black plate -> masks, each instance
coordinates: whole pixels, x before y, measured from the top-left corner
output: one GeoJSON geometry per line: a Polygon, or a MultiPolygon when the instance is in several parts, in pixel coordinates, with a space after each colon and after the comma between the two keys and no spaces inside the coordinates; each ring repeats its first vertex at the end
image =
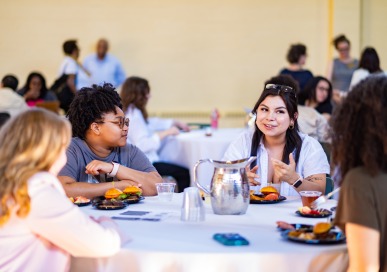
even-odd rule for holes
{"type": "Polygon", "coordinates": [[[125,208],[128,205],[124,204],[126,203],[120,202],[115,204],[118,204],[114,206],[112,205],[99,204],[94,206],[95,207],[100,210],[117,210],[125,208]]]}
{"type": "MultiPolygon", "coordinates": [[[[344,234],[343,233],[339,231],[331,230],[329,233],[329,238],[319,239],[309,239],[311,240],[290,236],[289,237],[289,232],[292,230],[287,230],[282,232],[281,231],[281,236],[286,239],[293,242],[308,244],[325,244],[323,245],[332,244],[336,244],[345,242],[346,238],[344,234]]],[[[311,232],[313,231],[308,231],[311,232]]]]}
{"type": "Polygon", "coordinates": [[[79,207],[81,207],[86,206],[91,204],[91,201],[87,201],[89,202],[79,203],[75,203],[75,202],[73,203],[79,207]]]}
{"type": "Polygon", "coordinates": [[[323,213],[317,214],[304,214],[299,211],[296,211],[296,215],[297,214],[303,217],[312,218],[323,218],[328,217],[332,215],[332,212],[326,209],[322,209],[320,210],[324,212],[323,213]]]}
{"type": "MultiPolygon", "coordinates": [[[[297,224],[289,224],[292,225],[295,229],[296,230],[307,230],[305,231],[313,230],[313,225],[305,224],[295,223],[297,224]]],[[[278,230],[282,231],[286,231],[289,229],[280,228],[282,227],[277,226],[278,230]]]]}
{"type": "MultiPolygon", "coordinates": [[[[134,204],[139,202],[144,199],[146,199],[142,196],[136,199],[129,199],[117,200],[115,201],[122,202],[128,204],[134,204]]],[[[97,206],[96,205],[101,203],[102,201],[106,199],[104,196],[99,196],[92,199],[93,206],[97,206]]]]}
{"type": "Polygon", "coordinates": [[[277,200],[250,200],[250,204],[272,204],[280,202],[286,200],[286,197],[284,196],[279,196],[279,199],[277,200]]]}

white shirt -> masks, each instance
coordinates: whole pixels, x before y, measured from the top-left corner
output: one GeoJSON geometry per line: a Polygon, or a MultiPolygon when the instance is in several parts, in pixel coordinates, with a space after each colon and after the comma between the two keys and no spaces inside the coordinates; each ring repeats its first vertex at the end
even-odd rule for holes
{"type": "Polygon", "coordinates": [[[329,125],[327,119],[321,114],[314,109],[315,108],[299,105],[298,106],[298,113],[299,113],[297,121],[301,132],[310,136],[320,142],[330,142],[328,133],[329,125]]]}
{"type": "MultiPolygon", "coordinates": [[[[352,76],[350,85],[349,90],[350,90],[356,85],[366,78],[371,75],[369,71],[365,69],[361,68],[355,70],[352,76]]],[[[381,72],[371,74],[376,76],[378,75],[382,75],[386,76],[387,74],[387,72],[385,72],[381,71],[381,72]]]]}
{"type": "Polygon", "coordinates": [[[151,162],[158,162],[160,159],[157,152],[160,147],[161,143],[160,137],[155,133],[156,131],[165,130],[169,128],[173,125],[173,119],[152,118],[148,118],[148,122],[147,124],[140,110],[131,105],[128,109],[126,113],[126,117],[130,118],[130,123],[128,131],[128,137],[127,139],[128,143],[135,145],[146,155],[151,162]]]}
{"type": "MultiPolygon", "coordinates": [[[[300,133],[302,144],[299,160],[296,166],[296,172],[303,178],[307,177],[311,175],[324,173],[329,174],[330,172],[330,167],[325,152],[319,143],[310,136],[300,133]]],[[[223,160],[235,160],[250,157],[252,138],[254,132],[253,128],[240,134],[229,146],[224,155],[223,160]]],[[[258,166],[257,173],[260,177],[261,186],[266,186],[268,179],[268,169],[269,157],[262,140],[256,153],[257,159],[257,164],[258,166]]],[[[290,185],[286,182],[281,182],[281,190],[280,194],[285,196],[288,195],[299,195],[297,191],[290,185]]]]}
{"type": "Polygon", "coordinates": [[[20,218],[13,212],[9,220],[0,229],[0,271],[68,271],[70,255],[77,257],[104,257],[112,255],[119,251],[121,242],[114,223],[110,222],[105,222],[98,224],[93,221],[77,207],[69,201],[58,179],[48,172],[39,172],[31,177],[28,181],[28,191],[31,207],[29,214],[24,218],[20,218]]]}
{"type": "Polygon", "coordinates": [[[61,64],[58,75],[59,77],[64,74],[69,75],[77,75],[78,71],[78,65],[76,61],[72,58],[68,56],[65,56],[65,57],[61,64]]]}
{"type": "Polygon", "coordinates": [[[29,109],[23,97],[18,94],[11,89],[9,88],[1,88],[0,91],[0,112],[7,112],[12,116],[14,116],[23,111],[29,109]]]}

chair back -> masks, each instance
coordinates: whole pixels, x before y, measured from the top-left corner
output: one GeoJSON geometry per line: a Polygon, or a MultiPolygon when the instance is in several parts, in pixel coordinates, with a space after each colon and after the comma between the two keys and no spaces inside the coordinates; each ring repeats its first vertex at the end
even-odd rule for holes
{"type": "Polygon", "coordinates": [[[39,101],[41,102],[37,102],[35,106],[37,107],[44,108],[48,110],[52,111],[56,113],[59,113],[60,103],[59,101],[39,101]]]}
{"type": "Polygon", "coordinates": [[[327,174],[326,177],[326,182],[325,195],[333,191],[334,187],[334,182],[332,178],[331,178],[329,174],[327,174]]]}

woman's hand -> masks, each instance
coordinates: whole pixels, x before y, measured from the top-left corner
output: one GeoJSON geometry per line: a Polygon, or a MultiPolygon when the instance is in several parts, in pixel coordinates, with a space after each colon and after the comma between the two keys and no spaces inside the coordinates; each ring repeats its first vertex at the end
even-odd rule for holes
{"type": "Polygon", "coordinates": [[[86,164],[86,169],[85,173],[88,174],[93,175],[106,174],[111,173],[113,169],[113,165],[112,163],[104,162],[96,160],[92,160],[87,166],[86,164]]]}
{"type": "Polygon", "coordinates": [[[273,164],[274,174],[275,177],[279,179],[279,181],[284,181],[290,184],[291,185],[299,178],[299,174],[295,171],[296,165],[292,153],[290,153],[289,156],[289,165],[279,160],[272,158],[271,160],[273,164]]]}
{"type": "Polygon", "coordinates": [[[260,177],[256,172],[258,168],[258,165],[257,165],[251,169],[250,170],[248,165],[246,168],[246,171],[249,182],[251,186],[255,186],[260,185],[262,184],[254,179],[259,179],[260,177]]]}

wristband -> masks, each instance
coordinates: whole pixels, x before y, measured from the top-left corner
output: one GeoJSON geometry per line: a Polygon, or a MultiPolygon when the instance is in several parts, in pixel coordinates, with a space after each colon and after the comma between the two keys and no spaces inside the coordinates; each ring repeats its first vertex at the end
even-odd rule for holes
{"type": "Polygon", "coordinates": [[[302,178],[301,177],[295,181],[292,185],[294,188],[298,188],[302,183],[302,178]]]}
{"type": "Polygon", "coordinates": [[[108,172],[108,176],[113,177],[115,177],[118,171],[120,164],[113,162],[112,161],[113,166],[113,170],[109,173],[108,172]]]}

